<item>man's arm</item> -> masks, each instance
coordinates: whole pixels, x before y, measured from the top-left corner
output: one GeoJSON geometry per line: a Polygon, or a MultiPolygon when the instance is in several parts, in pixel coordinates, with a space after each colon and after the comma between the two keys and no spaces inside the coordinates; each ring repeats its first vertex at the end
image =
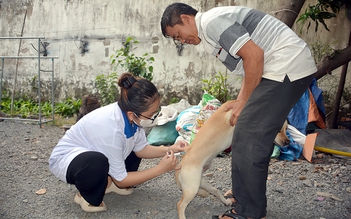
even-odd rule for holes
{"type": "Polygon", "coordinates": [[[243,67],[245,72],[243,80],[239,94],[237,100],[234,104],[227,106],[226,111],[233,107],[233,112],[230,121],[231,125],[234,125],[243,108],[253,91],[260,82],[262,78],[264,62],[264,51],[257,45],[251,40],[243,45],[241,49],[237,53],[243,60],[243,67]]]}

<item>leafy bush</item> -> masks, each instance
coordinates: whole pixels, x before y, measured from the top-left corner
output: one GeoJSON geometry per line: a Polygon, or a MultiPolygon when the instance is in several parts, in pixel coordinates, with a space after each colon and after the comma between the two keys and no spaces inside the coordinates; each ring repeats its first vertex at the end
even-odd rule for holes
{"type": "Polygon", "coordinates": [[[218,99],[221,103],[223,103],[230,99],[229,90],[227,84],[227,75],[223,75],[219,70],[218,74],[215,75],[214,78],[208,79],[202,79],[203,87],[202,85],[202,90],[207,92],[218,99]]]}
{"type": "MultiPolygon", "coordinates": [[[[127,37],[124,43],[122,48],[118,50],[110,57],[112,66],[115,72],[118,68],[122,68],[124,72],[129,72],[138,77],[142,77],[150,81],[153,79],[153,66],[150,64],[155,60],[147,52],[142,56],[136,56],[135,54],[131,53],[132,49],[132,45],[139,43],[135,38],[131,37],[127,37]]],[[[103,106],[115,102],[117,97],[118,91],[118,84],[117,86],[118,78],[118,73],[114,72],[108,75],[102,74],[97,76],[95,80],[95,86],[99,95],[101,104],[103,106]]]]}
{"type": "MultiPolygon", "coordinates": [[[[20,116],[24,118],[37,117],[39,113],[39,106],[37,102],[35,102],[31,99],[19,99],[13,101],[13,108],[11,112],[11,99],[6,98],[2,100],[1,105],[1,111],[8,115],[15,116],[20,116]]],[[[81,100],[74,100],[71,98],[67,98],[64,102],[56,103],[54,109],[56,114],[63,116],[72,116],[78,112],[81,105],[81,100]]],[[[49,100],[48,102],[41,102],[41,115],[48,116],[52,114],[52,104],[49,100]]]]}
{"type": "MultiPolygon", "coordinates": [[[[42,115],[46,116],[50,116],[52,113],[52,102],[50,101],[46,102],[41,103],[41,111],[42,115]]],[[[39,107],[37,104],[36,109],[37,107],[36,111],[38,112],[39,111],[39,107]]]]}
{"type": "Polygon", "coordinates": [[[319,24],[320,23],[323,25],[326,30],[330,31],[327,26],[326,22],[325,24],[325,20],[326,20],[336,17],[336,13],[339,13],[340,9],[344,6],[347,8],[351,8],[351,1],[349,0],[319,0],[317,1],[319,2],[314,5],[310,5],[306,8],[305,13],[301,14],[299,18],[296,23],[301,23],[300,29],[300,33],[302,32],[302,28],[307,21],[308,21],[307,32],[311,24],[311,20],[316,23],[315,24],[315,32],[319,31],[318,30],[319,24]],[[332,12],[328,12],[331,8],[332,12]]]}
{"type": "Polygon", "coordinates": [[[73,116],[73,115],[78,113],[79,111],[79,109],[82,103],[81,104],[81,100],[73,100],[72,98],[68,98],[63,102],[55,104],[55,113],[64,116],[73,116]]]}
{"type": "Polygon", "coordinates": [[[150,81],[152,81],[153,77],[153,67],[150,63],[154,62],[154,58],[150,56],[147,52],[141,56],[136,56],[135,54],[131,53],[132,49],[132,45],[135,44],[139,43],[135,38],[131,37],[127,37],[124,43],[122,48],[118,50],[110,57],[112,66],[113,66],[115,71],[120,67],[126,71],[131,73],[136,76],[145,78],[146,79],[150,81]]]}
{"type": "Polygon", "coordinates": [[[118,87],[117,83],[118,81],[118,77],[117,73],[111,73],[111,74],[107,76],[103,74],[96,77],[95,82],[95,86],[97,89],[100,99],[101,106],[102,106],[115,102],[116,100],[117,95],[118,91],[118,87]]]}

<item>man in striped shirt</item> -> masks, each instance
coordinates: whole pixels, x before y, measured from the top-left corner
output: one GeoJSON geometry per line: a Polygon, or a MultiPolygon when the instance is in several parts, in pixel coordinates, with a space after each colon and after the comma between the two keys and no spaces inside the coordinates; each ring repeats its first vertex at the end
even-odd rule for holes
{"type": "Polygon", "coordinates": [[[285,24],[272,16],[251,8],[239,6],[216,7],[206,12],[202,13],[188,5],[181,3],[173,3],[166,8],[162,16],[161,27],[163,35],[181,43],[197,45],[201,43],[209,53],[219,59],[232,73],[241,75],[243,78],[241,88],[236,102],[227,109],[232,108],[231,125],[236,125],[232,145],[232,189],[236,207],[215,218],[265,218],[267,205],[266,190],[266,182],[270,157],[274,148],[273,141],[286,119],[289,112],[309,86],[314,78],[314,74],[317,70],[312,55],[305,42],[301,39],[285,24]]]}

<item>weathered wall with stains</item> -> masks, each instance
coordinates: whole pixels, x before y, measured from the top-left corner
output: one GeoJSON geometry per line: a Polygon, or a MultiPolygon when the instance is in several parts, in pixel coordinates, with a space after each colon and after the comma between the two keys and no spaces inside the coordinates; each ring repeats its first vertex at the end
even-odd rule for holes
{"type": "MultiPolygon", "coordinates": [[[[163,96],[163,102],[167,103],[172,97],[187,98],[191,104],[197,104],[201,96],[201,80],[209,77],[219,71],[226,72],[224,66],[214,58],[209,56],[201,46],[185,45],[181,56],[178,55],[176,48],[172,41],[163,37],[160,28],[160,21],[164,8],[174,1],[168,0],[161,1],[153,0],[140,1],[136,0],[125,1],[121,0],[98,0],[94,1],[82,0],[52,0],[48,1],[38,0],[0,0],[0,37],[29,36],[44,36],[41,47],[41,51],[49,56],[57,56],[54,67],[55,73],[54,85],[56,98],[61,100],[67,97],[79,98],[84,94],[94,92],[94,81],[97,75],[111,73],[110,56],[118,49],[122,48],[122,41],[128,36],[135,36],[140,42],[133,52],[140,56],[146,52],[151,53],[155,59],[154,66],[154,82],[163,96]]],[[[36,59],[9,60],[5,58],[3,76],[3,89],[12,90],[17,71],[16,93],[26,93],[35,97],[38,63],[36,59]]],[[[272,14],[279,8],[279,1],[269,0],[208,0],[204,1],[196,0],[190,1],[182,1],[188,3],[200,11],[204,11],[216,6],[227,5],[244,5],[256,8],[272,14]]],[[[323,42],[334,41],[333,47],[338,49],[345,47],[349,35],[343,30],[350,30],[351,23],[343,18],[329,24],[331,30],[337,34],[331,35],[322,29],[322,34],[316,35],[312,29],[301,37],[311,44],[318,38],[323,42]],[[330,35],[328,39],[324,39],[326,35],[330,35]]],[[[37,56],[38,40],[22,40],[21,45],[19,40],[9,40],[1,39],[0,44],[0,56],[37,56]]],[[[48,97],[51,84],[51,73],[41,72],[41,78],[43,85],[42,91],[44,99],[48,97]]],[[[240,86],[239,80],[228,72],[230,88],[234,89],[240,86]]],[[[51,69],[51,59],[41,61],[41,69],[51,69]]]]}

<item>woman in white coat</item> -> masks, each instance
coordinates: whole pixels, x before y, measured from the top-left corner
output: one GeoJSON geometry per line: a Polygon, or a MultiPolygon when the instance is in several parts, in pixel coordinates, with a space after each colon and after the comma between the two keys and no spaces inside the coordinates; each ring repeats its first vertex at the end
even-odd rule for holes
{"type": "Polygon", "coordinates": [[[160,108],[160,96],[155,85],[146,79],[134,77],[131,73],[125,73],[119,77],[118,84],[120,88],[120,97],[117,102],[97,109],[87,114],[69,129],[54,148],[49,160],[50,171],[57,177],[63,181],[75,185],[79,192],[75,195],[74,200],[85,212],[98,212],[107,210],[103,198],[106,193],[113,192],[123,195],[129,195],[134,191],[131,187],[149,180],[176,168],[177,162],[174,152],[183,151],[187,144],[180,141],[169,147],[160,146],[158,147],[149,145],[143,128],[151,125],[157,118],[160,108]],[[139,166],[142,158],[157,158],[163,157],[159,164],[149,169],[138,171],[139,166]]]}

